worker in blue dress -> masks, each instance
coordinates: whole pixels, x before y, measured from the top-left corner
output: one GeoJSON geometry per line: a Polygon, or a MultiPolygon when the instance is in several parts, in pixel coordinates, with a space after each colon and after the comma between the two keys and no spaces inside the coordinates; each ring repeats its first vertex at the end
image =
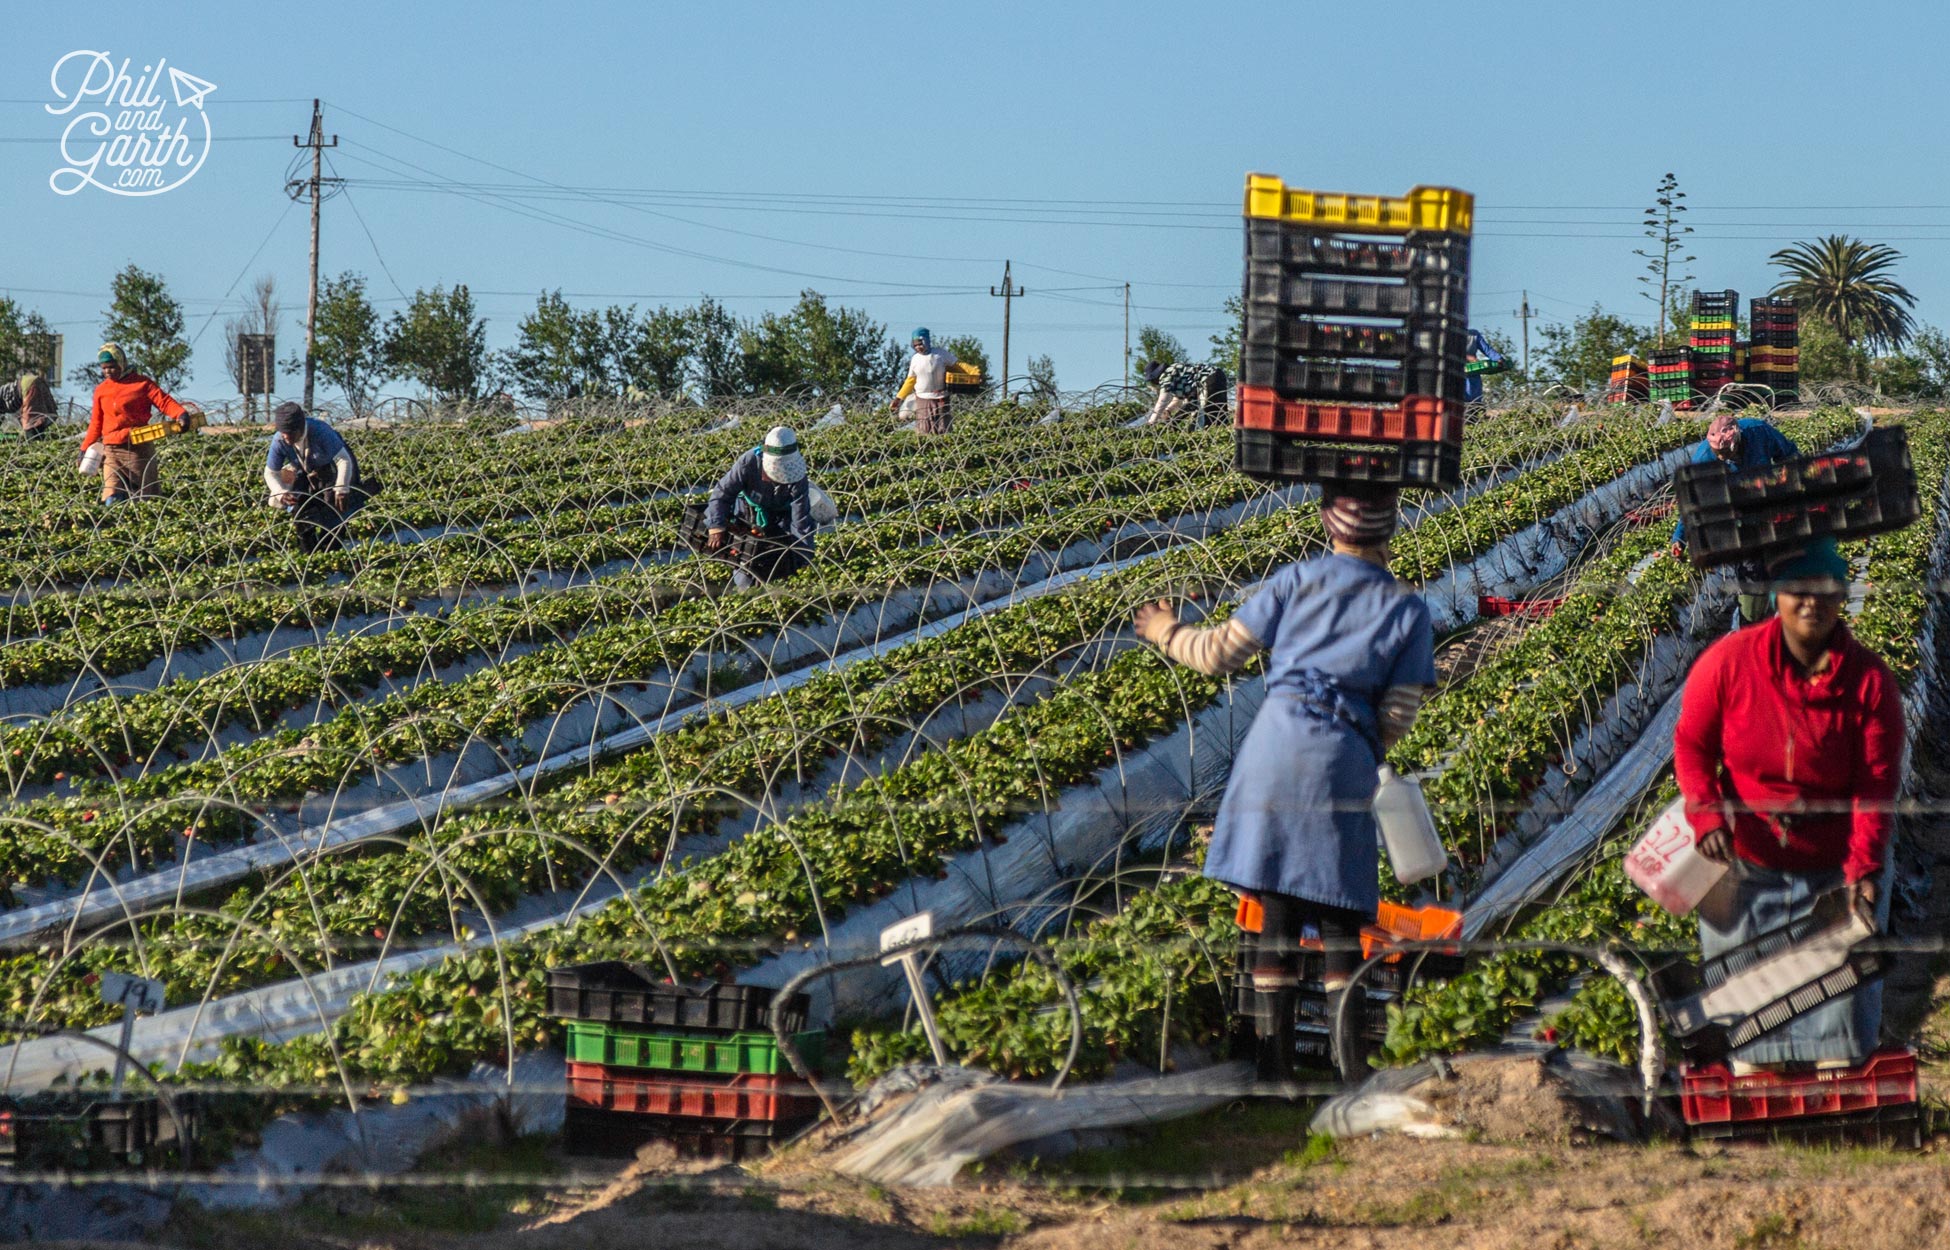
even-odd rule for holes
{"type": "MultiPolygon", "coordinates": [[[[1266,698],[1235,759],[1205,863],[1205,874],[1259,900],[1265,914],[1252,981],[1259,1001],[1264,1076],[1282,1080],[1292,1072],[1293,995],[1299,984],[1299,938],[1310,927],[1323,939],[1330,1014],[1359,962],[1359,931],[1376,916],[1380,900],[1377,830],[1370,808],[1384,751],[1408,730],[1434,678],[1432,617],[1424,601],[1389,573],[1389,542],[1398,524],[1398,492],[1368,486],[1324,487],[1321,514],[1332,551],[1279,569],[1229,620],[1199,629],[1181,623],[1169,603],[1148,604],[1137,613],[1136,632],[1170,658],[1211,676],[1236,671],[1258,652],[1267,651],[1266,698]]],[[[1360,1067],[1358,1035],[1334,1039],[1343,1072],[1360,1067]]]]}
{"type": "MultiPolygon", "coordinates": [[[[1691,459],[1694,464],[1718,463],[1731,473],[1793,459],[1801,453],[1794,442],[1763,419],[1737,418],[1730,412],[1721,412],[1711,419],[1705,437],[1694,448],[1691,459]]],[[[1737,591],[1737,608],[1733,623],[1735,628],[1762,622],[1775,614],[1769,595],[1769,579],[1763,562],[1750,559],[1733,565],[1737,591]]],[[[1672,553],[1676,558],[1684,555],[1684,521],[1676,522],[1672,534],[1672,553]]]]}
{"type": "Polygon", "coordinates": [[[1466,369],[1464,377],[1464,399],[1466,403],[1473,403],[1481,400],[1484,393],[1483,379],[1491,374],[1508,371],[1509,365],[1507,361],[1488,341],[1481,331],[1473,329],[1468,331],[1470,340],[1466,355],[1466,361],[1480,366],[1473,370],[1466,369]]]}

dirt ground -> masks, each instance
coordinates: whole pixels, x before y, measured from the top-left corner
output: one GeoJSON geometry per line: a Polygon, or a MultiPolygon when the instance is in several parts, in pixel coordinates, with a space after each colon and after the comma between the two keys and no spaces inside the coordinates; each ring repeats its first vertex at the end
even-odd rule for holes
{"type": "Polygon", "coordinates": [[[661,1250],[909,1250],[924,1247],[999,1247],[1011,1250],[1238,1250],[1277,1245],[1379,1250],[1659,1247],[1663,1250],[1892,1250],[1950,1244],[1950,1139],[1938,1138],[1918,1153],[1781,1147],[1577,1145],[1547,1136],[1526,1141],[1374,1139],[1343,1143],[1308,1137],[1306,1106],[1238,1103],[1107,1149],[1053,1161],[992,1161],[950,1188],[895,1190],[826,1174],[799,1158],[741,1167],[685,1159],[654,1149],[594,1176],[591,1160],[563,1160],[546,1142],[526,1141],[512,1149],[475,1146],[445,1159],[451,1170],[520,1174],[528,1183],[438,1189],[336,1190],[276,1214],[181,1214],[158,1244],[219,1250],[461,1250],[596,1250],[653,1246],[661,1250]],[[563,1181],[537,1184],[552,1169],[563,1181]]]}

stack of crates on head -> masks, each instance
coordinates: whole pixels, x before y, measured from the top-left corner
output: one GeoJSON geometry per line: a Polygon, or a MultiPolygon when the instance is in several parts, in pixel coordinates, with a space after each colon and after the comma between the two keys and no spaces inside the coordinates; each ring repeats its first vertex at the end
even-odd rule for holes
{"type": "Polygon", "coordinates": [[[1739,298],[1736,291],[1696,291],[1692,298],[1691,328],[1688,345],[1692,364],[1692,387],[1702,396],[1710,398],[1734,381],[1734,348],[1739,298]]]}
{"type": "Polygon", "coordinates": [[[1817,538],[1856,539],[1903,528],[1919,517],[1920,504],[1905,426],[1874,427],[1855,446],[1731,472],[1715,460],[1682,465],[1674,475],[1674,493],[1684,527],[1689,559],[1699,568],[1755,560],[1766,562],[1793,553],[1817,538]]]}
{"type": "Polygon", "coordinates": [[[1648,398],[1653,402],[1671,402],[1676,408],[1685,409],[1693,407],[1692,357],[1689,348],[1683,347],[1657,348],[1649,353],[1648,377],[1649,381],[1648,398]]]}
{"type": "Polygon", "coordinates": [[[567,1100],[563,1138],[571,1154],[628,1155],[644,1144],[659,1140],[684,1153],[728,1156],[734,1160],[767,1151],[813,1121],[822,1105],[810,1084],[796,1077],[772,1030],[776,1014],[807,1065],[821,1062],[825,1035],[804,1030],[808,1004],[804,994],[782,1004],[768,988],[719,982],[696,985],[675,984],[647,965],[605,960],[548,971],[549,1014],[567,1022],[567,1100]]]}
{"type": "Polygon", "coordinates": [[[1649,397],[1649,378],[1645,363],[1635,355],[1630,353],[1613,357],[1606,395],[1607,402],[1620,404],[1645,402],[1649,397]]]}
{"type": "Polygon", "coordinates": [[[1242,348],[1235,441],[1236,468],[1256,479],[1450,488],[1460,485],[1464,408],[1469,254],[1473,196],[1454,189],[1419,187],[1400,198],[1317,193],[1288,187],[1276,177],[1252,173],[1246,187],[1245,333],[1242,348]]]}
{"type": "Polygon", "coordinates": [[[1771,387],[1777,398],[1798,398],[1798,312],[1791,299],[1777,297],[1755,298],[1750,305],[1750,324],[1751,346],[1749,358],[1748,378],[1753,384],[1771,387]]]}

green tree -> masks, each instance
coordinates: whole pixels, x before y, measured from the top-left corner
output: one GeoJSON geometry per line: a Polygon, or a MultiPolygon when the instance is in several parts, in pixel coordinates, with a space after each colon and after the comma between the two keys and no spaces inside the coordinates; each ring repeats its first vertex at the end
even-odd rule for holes
{"type": "Polygon", "coordinates": [[[700,394],[706,400],[742,392],[745,386],[746,366],[741,344],[741,326],[735,317],[718,302],[707,296],[687,314],[690,348],[690,369],[692,380],[700,394]]]}
{"type": "MultiPolygon", "coordinates": [[[[105,340],[120,344],[132,367],[153,379],[166,390],[173,390],[187,378],[190,346],[183,338],[184,318],[181,305],[170,295],[162,278],[130,263],[111,280],[111,305],[104,315],[103,332],[105,340]]],[[[76,368],[71,375],[77,383],[92,384],[100,376],[91,351],[87,363],[76,368]]]]}
{"type": "Polygon", "coordinates": [[[1870,380],[1870,360],[1868,351],[1860,345],[1847,343],[1827,321],[1820,318],[1808,318],[1800,322],[1798,353],[1799,379],[1807,383],[1830,382],[1864,383],[1870,380]]]}
{"type": "Polygon", "coordinates": [[[1787,275],[1772,294],[1791,298],[1804,316],[1825,320],[1845,346],[1860,343],[1871,349],[1899,349],[1914,330],[1910,311],[1916,298],[1892,277],[1893,266],[1904,257],[1891,247],[1837,234],[1776,251],[1770,261],[1787,275]]]}
{"type": "Polygon", "coordinates": [[[889,338],[885,327],[857,309],[830,307],[819,293],[807,289],[793,308],[784,314],[769,313],[743,328],[740,338],[746,367],[745,387],[753,393],[778,393],[808,389],[822,397],[885,386],[893,381],[893,363],[901,355],[899,345],[889,338]]]}
{"type": "MultiPolygon", "coordinates": [[[[957,360],[974,366],[986,376],[989,368],[989,357],[979,337],[964,334],[951,337],[940,341],[939,345],[954,355],[957,360]]],[[[905,364],[903,359],[900,371],[896,376],[904,376],[905,364]]]]}
{"type": "Polygon", "coordinates": [[[1679,218],[1686,210],[1684,192],[1679,190],[1675,175],[1667,171],[1656,188],[1654,204],[1644,211],[1644,232],[1656,250],[1635,249],[1634,254],[1647,260],[1647,273],[1638,279],[1648,287],[1645,295],[1660,311],[1655,338],[1657,346],[1664,347],[1666,338],[1666,319],[1674,286],[1693,280],[1691,274],[1675,275],[1673,271],[1698,258],[1679,254],[1686,249],[1682,237],[1693,232],[1693,228],[1680,224],[1679,218]]]}
{"type": "MultiPolygon", "coordinates": [[[[11,381],[18,373],[33,372],[42,374],[50,387],[59,386],[60,379],[54,376],[53,331],[41,313],[24,308],[11,298],[0,297],[0,381],[11,381]]],[[[91,381],[93,374],[91,370],[87,375],[91,381]]]]}
{"type": "Polygon", "coordinates": [[[603,315],[602,348],[604,372],[620,394],[633,393],[669,398],[681,393],[692,351],[693,317],[687,312],[662,306],[638,318],[633,306],[627,310],[611,306],[603,315]]]}
{"type": "MultiPolygon", "coordinates": [[[[317,373],[340,390],[355,417],[368,414],[379,385],[393,374],[387,358],[380,315],[365,295],[365,278],[348,270],[321,283],[313,350],[317,373]]],[[[303,352],[298,350],[283,363],[286,370],[301,374],[304,364],[303,352]]]]}
{"type": "Polygon", "coordinates": [[[1608,312],[1595,303],[1589,311],[1569,324],[1549,323],[1539,329],[1540,345],[1535,354],[1535,372],[1540,380],[1558,383],[1595,395],[1601,392],[1608,382],[1613,357],[1628,353],[1643,355],[1654,345],[1655,337],[1649,329],[1608,312]]]}
{"type": "Polygon", "coordinates": [[[1029,396],[1041,402],[1055,402],[1058,396],[1058,390],[1053,360],[1047,355],[1030,356],[1025,366],[1028,382],[1026,391],[1029,396]]]}
{"type": "Polygon", "coordinates": [[[1226,369],[1229,377],[1236,380],[1239,374],[1244,322],[1243,296],[1232,293],[1225,300],[1221,308],[1226,320],[1225,328],[1210,338],[1212,349],[1209,362],[1226,369]]]}
{"type": "Polygon", "coordinates": [[[604,364],[604,315],[571,308],[558,290],[539,295],[536,308],[519,322],[517,342],[505,361],[518,389],[531,399],[549,401],[603,393],[606,388],[604,364]]]}
{"type": "Polygon", "coordinates": [[[1172,363],[1188,361],[1190,357],[1186,348],[1175,336],[1154,326],[1144,324],[1139,330],[1137,346],[1132,365],[1133,374],[1131,380],[1135,384],[1143,384],[1143,370],[1148,363],[1154,362],[1172,363]]]}
{"type": "Polygon", "coordinates": [[[388,323],[384,346],[385,360],[398,374],[412,378],[441,401],[466,401],[476,399],[489,366],[485,344],[485,319],[478,317],[467,285],[458,283],[449,291],[437,285],[431,292],[417,289],[404,313],[395,313],[388,323]]]}

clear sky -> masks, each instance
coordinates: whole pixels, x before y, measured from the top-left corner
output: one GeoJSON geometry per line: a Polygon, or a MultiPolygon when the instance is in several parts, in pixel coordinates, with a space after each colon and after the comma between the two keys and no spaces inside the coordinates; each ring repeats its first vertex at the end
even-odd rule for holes
{"type": "MultiPolygon", "coordinates": [[[[1545,319],[1565,319],[1594,302],[1650,321],[1637,279],[1640,211],[1669,169],[1688,194],[1699,285],[1762,293],[1775,280],[1766,256],[1789,241],[1839,229],[1899,247],[1921,322],[1950,321],[1950,166],[1943,161],[1943,5],[1785,0],[1699,5],[1339,3],[669,3],[346,0],[304,5],[190,1],[6,6],[7,76],[0,90],[0,287],[67,332],[70,364],[96,344],[110,275],[130,260],[162,274],[186,304],[197,346],[190,395],[223,396],[221,322],[260,273],[276,276],[288,313],[303,314],[308,215],[283,190],[312,96],[322,97],[347,193],[324,206],[324,271],[362,271],[384,312],[418,287],[468,282],[500,346],[542,289],[561,288],[577,304],[686,304],[710,292],[743,316],[788,305],[804,287],[867,310],[901,336],[913,325],[980,335],[999,356],[1003,302],[988,295],[1007,257],[1027,295],[1015,305],[1012,363],[1047,352],[1065,389],[1116,379],[1123,349],[1122,282],[1132,283],[1132,322],[1164,326],[1201,354],[1240,275],[1239,191],[1249,169],[1323,189],[1395,194],[1417,183],[1457,185],[1478,195],[1472,320],[1514,334],[1521,289],[1545,319]],[[132,75],[159,58],[208,82],[209,156],[188,183],[149,198],[50,189],[66,118],[48,115],[55,61],[82,49],[130,58],[132,75]]],[[[300,321],[286,320],[280,349],[302,341],[300,321]]]]}

